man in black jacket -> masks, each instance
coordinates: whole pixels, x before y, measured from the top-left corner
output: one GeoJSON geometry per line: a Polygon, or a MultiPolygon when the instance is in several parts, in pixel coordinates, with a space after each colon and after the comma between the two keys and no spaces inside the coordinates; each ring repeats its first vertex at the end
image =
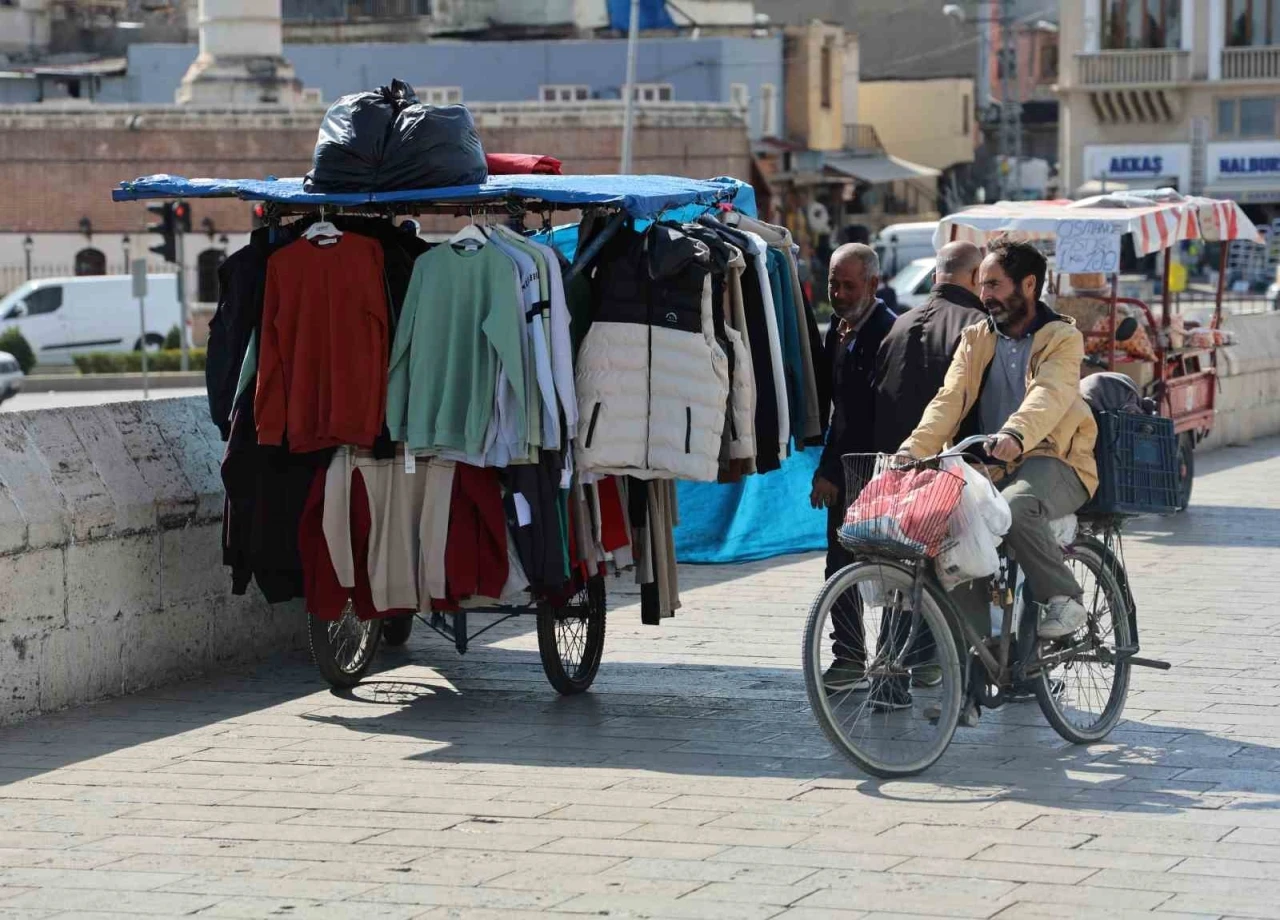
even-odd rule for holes
{"type": "Polygon", "coordinates": [[[979,276],[983,253],[970,242],[954,242],[942,247],[937,256],[934,287],[926,303],[899,316],[880,347],[876,371],[875,451],[894,454],[913,432],[928,405],[941,387],[964,328],[987,318],[980,295],[979,276]]]}
{"type": "Polygon", "coordinates": [[[826,337],[825,350],[831,370],[833,411],[829,435],[813,480],[810,506],[828,510],[828,548],[826,573],[828,577],[851,562],[849,554],[838,544],[834,534],[842,522],[846,506],[842,454],[872,452],[875,414],[874,388],[877,352],[896,317],[875,295],[879,281],[879,262],[876,252],[865,244],[842,245],[832,256],[829,277],[829,295],[835,314],[826,337]]]}
{"type": "MultiPolygon", "coordinates": [[[[832,417],[828,437],[812,484],[811,507],[827,510],[827,543],[826,578],[854,561],[836,538],[848,505],[842,459],[843,454],[874,452],[876,359],[884,337],[893,325],[896,316],[876,297],[880,272],[878,254],[866,244],[844,244],[832,254],[829,272],[829,297],[835,313],[826,338],[825,350],[832,381],[832,417]]],[[[824,684],[829,692],[858,692],[871,686],[864,676],[866,654],[860,605],[850,597],[841,597],[832,616],[833,662],[824,675],[824,684]]]]}

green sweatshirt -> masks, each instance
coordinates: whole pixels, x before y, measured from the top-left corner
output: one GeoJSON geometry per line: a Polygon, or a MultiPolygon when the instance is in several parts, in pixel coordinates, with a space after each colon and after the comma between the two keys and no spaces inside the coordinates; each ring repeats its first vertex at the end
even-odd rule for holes
{"type": "Polygon", "coordinates": [[[482,455],[493,412],[499,365],[504,366],[517,396],[518,430],[525,430],[524,408],[526,403],[522,349],[523,317],[511,260],[490,244],[472,252],[461,252],[444,243],[417,258],[391,349],[386,422],[393,440],[405,442],[410,450],[450,449],[482,455]]]}

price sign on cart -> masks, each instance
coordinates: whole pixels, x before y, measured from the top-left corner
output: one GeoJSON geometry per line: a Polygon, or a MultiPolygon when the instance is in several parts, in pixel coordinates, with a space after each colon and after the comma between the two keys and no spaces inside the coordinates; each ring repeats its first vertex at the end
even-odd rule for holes
{"type": "Polygon", "coordinates": [[[1106,221],[1063,221],[1059,222],[1057,227],[1056,270],[1065,273],[1112,273],[1118,271],[1120,258],[1121,235],[1106,221]]]}

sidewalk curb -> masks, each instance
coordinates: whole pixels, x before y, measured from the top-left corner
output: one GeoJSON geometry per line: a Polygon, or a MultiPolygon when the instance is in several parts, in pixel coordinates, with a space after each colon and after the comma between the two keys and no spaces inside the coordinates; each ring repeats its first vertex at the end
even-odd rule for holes
{"type": "MultiPolygon", "coordinates": [[[[141,373],[62,375],[55,374],[30,376],[23,379],[22,392],[31,393],[130,390],[143,388],[143,377],[141,373]]],[[[148,374],[149,386],[154,389],[166,389],[200,387],[205,386],[205,375],[203,371],[188,372],[161,372],[148,374]]]]}

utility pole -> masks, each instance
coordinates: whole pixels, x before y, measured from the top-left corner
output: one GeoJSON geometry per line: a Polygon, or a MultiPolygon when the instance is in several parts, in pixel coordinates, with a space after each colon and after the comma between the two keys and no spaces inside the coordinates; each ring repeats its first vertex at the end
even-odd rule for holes
{"type": "Polygon", "coordinates": [[[639,0],[631,0],[626,63],[626,76],[624,88],[624,121],[623,128],[620,173],[626,175],[632,172],[635,94],[634,90],[639,26],[639,0]]]}
{"type": "Polygon", "coordinates": [[[1017,78],[1017,49],[1013,0],[994,0],[998,5],[998,20],[1001,31],[1001,71],[1000,136],[999,151],[1004,160],[1001,176],[1001,197],[1007,199],[1018,196],[1021,191],[1022,127],[1022,112],[1020,96],[1020,83],[1017,78]]]}

